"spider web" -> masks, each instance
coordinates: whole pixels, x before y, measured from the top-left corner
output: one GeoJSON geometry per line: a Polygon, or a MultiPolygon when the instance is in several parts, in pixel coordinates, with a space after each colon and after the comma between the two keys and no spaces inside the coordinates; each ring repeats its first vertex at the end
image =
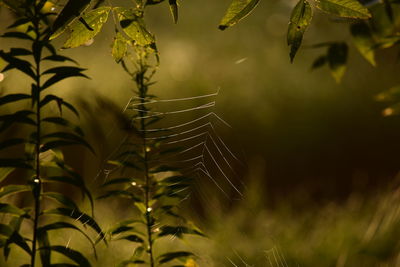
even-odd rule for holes
{"type": "MultiPolygon", "coordinates": [[[[174,151],[159,157],[150,159],[149,164],[174,166],[183,175],[193,177],[195,190],[202,199],[208,199],[207,193],[198,189],[207,188],[206,183],[214,186],[221,194],[230,199],[234,196],[241,198],[243,185],[240,173],[246,168],[244,162],[232,151],[220,132],[226,131],[230,134],[234,131],[231,126],[215,112],[216,99],[219,94],[219,89],[213,93],[188,97],[169,99],[163,99],[132,97],[122,111],[125,115],[129,117],[132,125],[138,124],[141,119],[152,120],[159,120],[144,130],[135,130],[138,136],[143,136],[149,142],[157,142],[159,150],[174,151]],[[140,116],[141,112],[145,112],[146,116],[140,116]]],[[[112,159],[128,144],[141,144],[140,139],[132,140],[132,134],[126,133],[107,157],[104,162],[112,159]]],[[[120,170],[118,166],[109,167],[105,163],[103,168],[98,172],[96,178],[103,174],[106,180],[111,173],[120,170]]],[[[110,136],[115,129],[111,129],[106,136],[110,136]]]]}

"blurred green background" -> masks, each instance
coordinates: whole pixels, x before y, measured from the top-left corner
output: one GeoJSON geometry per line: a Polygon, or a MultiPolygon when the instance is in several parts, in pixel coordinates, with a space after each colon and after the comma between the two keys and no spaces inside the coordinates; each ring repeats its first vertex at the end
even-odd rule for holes
{"type": "MultiPolygon", "coordinates": [[[[230,1],[195,1],[181,1],[179,23],[174,26],[166,3],[150,8],[147,19],[148,28],[156,35],[161,58],[161,63],[155,79],[157,83],[151,88],[152,93],[163,99],[192,96],[220,91],[215,112],[232,125],[232,129],[223,131],[223,138],[248,166],[242,171],[244,184],[244,198],[225,205],[218,195],[203,199],[202,216],[191,213],[211,239],[191,242],[202,259],[201,266],[400,266],[399,245],[399,194],[395,189],[399,167],[400,131],[400,116],[382,116],[386,105],[375,100],[377,94],[399,83],[397,51],[389,49],[377,55],[377,67],[373,67],[361,57],[354,47],[350,48],[348,70],[341,84],[336,84],[326,68],[310,72],[311,63],[325,50],[309,48],[314,43],[342,40],[350,41],[348,23],[316,14],[294,64],[290,64],[285,36],[291,9],[296,1],[262,1],[252,14],[238,25],[222,32],[216,28],[230,1]]],[[[116,110],[122,109],[132,94],[134,84],[111,57],[112,25],[107,25],[105,31],[97,37],[91,46],[65,51],[65,54],[76,59],[86,68],[91,80],[76,79],[63,82],[57,89],[60,95],[77,104],[84,115],[81,120],[90,140],[99,153],[97,158],[84,151],[79,151],[80,158],[76,158],[76,150],[69,148],[65,151],[72,164],[79,167],[89,181],[93,180],[101,167],[101,162],[117,143],[121,133],[106,135],[115,126],[110,110],[100,108],[99,98],[111,101],[116,110]]],[[[29,88],[28,83],[13,73],[6,73],[5,80],[0,83],[0,89],[9,92],[29,88]]],[[[0,11],[0,29],[11,22],[11,18],[5,10],[0,11]]],[[[8,40],[0,40],[1,49],[16,45],[8,40]]],[[[104,266],[111,266],[112,260],[104,260],[104,266]]],[[[61,47],[62,39],[57,41],[61,47]]]]}

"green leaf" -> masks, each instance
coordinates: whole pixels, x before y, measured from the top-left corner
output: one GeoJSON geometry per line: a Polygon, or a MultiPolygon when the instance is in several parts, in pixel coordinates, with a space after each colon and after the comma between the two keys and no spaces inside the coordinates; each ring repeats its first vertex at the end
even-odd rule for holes
{"type": "Polygon", "coordinates": [[[5,141],[0,143],[0,150],[13,146],[25,143],[26,141],[25,139],[19,138],[12,138],[14,139],[9,139],[5,141]]]}
{"type": "Polygon", "coordinates": [[[52,55],[45,57],[41,60],[55,61],[58,62],[62,62],[69,61],[74,63],[78,65],[78,62],[68,57],[60,55],[52,55]]]}
{"type": "Polygon", "coordinates": [[[81,267],[91,267],[90,263],[89,262],[84,255],[77,251],[67,247],[61,246],[52,246],[47,248],[45,247],[40,249],[49,249],[53,251],[55,251],[62,254],[78,264],[81,267]]]}
{"type": "Polygon", "coordinates": [[[341,83],[340,82],[346,70],[346,66],[348,53],[348,47],[346,43],[333,43],[328,49],[327,57],[330,70],[332,75],[337,83],[341,83]]]}
{"type": "Polygon", "coordinates": [[[5,196],[10,196],[8,195],[24,192],[31,191],[31,189],[29,186],[25,185],[9,185],[2,187],[0,190],[0,198],[4,197],[5,196]]]}
{"type": "Polygon", "coordinates": [[[51,102],[51,101],[55,101],[57,104],[59,108],[60,112],[61,115],[62,113],[62,108],[63,106],[70,110],[71,111],[78,117],[79,117],[79,114],[75,107],[69,103],[65,101],[61,98],[57,96],[50,94],[48,95],[46,95],[44,99],[40,101],[40,102],[39,106],[42,107],[51,102]]]}
{"type": "Polygon", "coordinates": [[[127,235],[129,236],[125,236],[117,239],[118,240],[126,240],[137,243],[143,243],[144,241],[143,239],[136,235],[127,235]]]}
{"type": "Polygon", "coordinates": [[[4,213],[13,215],[20,216],[25,215],[26,213],[25,211],[17,207],[10,204],[2,203],[0,203],[0,213],[4,213]]]}
{"type": "Polygon", "coordinates": [[[318,57],[317,57],[314,61],[311,67],[311,70],[314,70],[323,66],[327,63],[327,57],[326,55],[322,55],[318,57]]]}
{"type": "Polygon", "coordinates": [[[9,176],[15,169],[16,168],[10,167],[0,167],[0,182],[1,182],[9,176]]]}
{"type": "Polygon", "coordinates": [[[63,118],[59,117],[48,117],[41,120],[44,122],[46,122],[58,125],[63,126],[70,128],[75,132],[80,135],[83,136],[84,134],[81,128],[71,123],[67,120],[63,118]]]}
{"type": "Polygon", "coordinates": [[[220,23],[219,28],[221,30],[223,30],[234,25],[251,13],[253,10],[257,5],[259,1],[260,0],[233,0],[226,13],[220,23]]]}
{"type": "Polygon", "coordinates": [[[74,77],[82,77],[86,78],[90,78],[81,72],[85,70],[86,69],[70,66],[65,66],[61,67],[57,67],[49,69],[42,73],[42,75],[54,73],[54,75],[47,80],[46,81],[41,87],[41,90],[43,90],[58,82],[67,78],[74,77]]]}
{"type": "Polygon", "coordinates": [[[38,228],[38,231],[39,233],[46,232],[53,230],[66,229],[72,229],[77,231],[81,233],[90,243],[93,247],[94,249],[94,243],[91,239],[86,233],[76,226],[72,224],[65,222],[56,222],[54,223],[48,224],[44,226],[38,228]]]}
{"type": "Polygon", "coordinates": [[[178,7],[177,0],[169,0],[169,3],[170,9],[174,23],[177,23],[178,21],[178,7]]]}
{"type": "Polygon", "coordinates": [[[11,94],[4,96],[0,98],[0,105],[5,105],[3,104],[11,103],[22,100],[29,99],[31,98],[31,95],[25,94],[11,94]]]}
{"type": "Polygon", "coordinates": [[[21,248],[25,251],[30,255],[31,255],[31,250],[29,246],[26,242],[24,238],[15,230],[10,227],[10,226],[2,224],[0,224],[0,235],[6,236],[7,238],[4,248],[5,257],[8,258],[9,249],[7,249],[10,244],[15,244],[21,248]]]}
{"type": "Polygon", "coordinates": [[[82,145],[89,149],[93,154],[95,152],[94,151],[92,147],[81,137],[77,135],[71,133],[61,132],[55,132],[57,133],[48,134],[43,136],[42,138],[44,139],[51,138],[56,138],[61,139],[63,140],[58,140],[46,142],[41,149],[42,152],[46,151],[50,149],[56,148],[64,146],[75,145],[82,145]]]}
{"type": "Polygon", "coordinates": [[[36,126],[36,122],[32,119],[28,117],[34,114],[34,112],[27,110],[22,110],[12,114],[8,114],[0,116],[0,121],[3,121],[3,123],[0,127],[0,132],[4,131],[7,129],[15,123],[19,123],[31,125],[36,126]]]}
{"type": "Polygon", "coordinates": [[[62,10],[54,22],[52,28],[52,33],[53,33],[49,40],[51,40],[57,37],[61,34],[63,33],[67,26],[73,22],[76,18],[80,16],[83,11],[88,7],[91,1],[89,0],[69,0],[68,2],[62,10]]]}
{"type": "Polygon", "coordinates": [[[29,35],[25,33],[21,32],[8,32],[4,33],[1,37],[6,38],[15,38],[24,40],[28,40],[33,41],[34,39],[29,35]]]}
{"type": "Polygon", "coordinates": [[[45,231],[40,230],[40,227],[37,231],[37,237],[39,245],[39,253],[40,253],[41,261],[41,262],[43,266],[50,266],[51,256],[51,251],[47,248],[51,246],[48,233],[45,231]],[[42,249],[40,249],[40,248],[44,248],[42,249]]]}
{"type": "Polygon", "coordinates": [[[163,254],[158,257],[159,263],[162,264],[169,262],[176,259],[181,259],[181,258],[185,259],[185,258],[194,256],[194,254],[190,252],[182,251],[179,251],[175,252],[171,252],[163,254]]]}
{"type": "Polygon", "coordinates": [[[17,158],[13,159],[0,159],[0,168],[9,168],[7,167],[15,168],[28,169],[32,169],[32,166],[27,163],[25,159],[20,159],[17,158]]]}
{"type": "Polygon", "coordinates": [[[316,7],[327,13],[338,16],[343,17],[349,18],[364,19],[370,19],[371,15],[368,9],[364,7],[361,3],[356,0],[316,0],[316,7]]]}
{"type": "Polygon", "coordinates": [[[117,32],[115,37],[114,40],[112,48],[112,55],[116,62],[118,63],[122,60],[125,55],[127,51],[127,41],[120,32],[117,32]]]}
{"type": "Polygon", "coordinates": [[[129,198],[130,199],[136,201],[140,201],[140,199],[133,193],[129,192],[125,190],[110,190],[112,191],[108,191],[103,195],[100,196],[96,199],[102,199],[116,196],[121,197],[129,198]]]}
{"type": "Polygon", "coordinates": [[[184,234],[190,234],[194,235],[205,236],[204,234],[197,230],[193,229],[183,226],[162,226],[160,229],[160,234],[159,232],[158,236],[161,237],[169,235],[175,236],[179,238],[182,238],[184,234]]]}
{"type": "Polygon", "coordinates": [[[310,24],[312,19],[312,10],[310,4],[305,0],[300,0],[296,5],[292,12],[288,28],[287,37],[287,43],[291,48],[290,55],[290,59],[292,63],[297,52],[301,45],[304,33],[310,24]]]}
{"type": "Polygon", "coordinates": [[[363,57],[374,66],[376,65],[375,58],[375,54],[374,47],[376,44],[374,40],[370,29],[367,23],[363,22],[359,22],[361,23],[356,23],[351,25],[350,30],[353,38],[353,42],[356,47],[363,57]]]}
{"type": "Polygon", "coordinates": [[[2,71],[4,72],[8,70],[13,69],[15,68],[29,76],[33,79],[35,80],[36,76],[32,68],[32,67],[31,63],[25,60],[20,59],[13,56],[9,53],[5,53],[2,51],[0,51],[0,57],[4,60],[9,63],[2,71]]]}
{"type": "Polygon", "coordinates": [[[74,209],[78,209],[78,207],[75,202],[68,197],[62,194],[55,192],[48,192],[41,194],[45,197],[47,197],[52,199],[69,208],[74,209]]]}
{"type": "Polygon", "coordinates": [[[21,56],[32,55],[32,52],[31,51],[24,48],[11,48],[9,54],[13,56],[21,56]]]}
{"type": "Polygon", "coordinates": [[[117,184],[126,184],[131,183],[136,181],[136,179],[132,178],[117,178],[109,180],[108,181],[101,185],[101,187],[104,187],[117,184]]]}
{"type": "Polygon", "coordinates": [[[105,237],[105,235],[98,224],[97,223],[93,218],[85,213],[79,211],[79,210],[68,208],[58,208],[54,209],[43,211],[44,214],[54,214],[63,216],[79,221],[84,225],[88,225],[89,226],[99,234],[99,238],[98,241],[103,240],[106,242],[105,237]]]}
{"type": "Polygon", "coordinates": [[[107,19],[108,19],[108,15],[111,9],[110,7],[101,7],[90,11],[82,17],[86,22],[93,30],[89,30],[84,24],[79,21],[75,21],[70,27],[71,27],[72,32],[66,42],[64,43],[63,48],[72,48],[80,46],[84,44],[94,37],[99,33],[107,19]]]}
{"type": "Polygon", "coordinates": [[[151,45],[155,43],[155,39],[153,35],[147,30],[144,21],[140,17],[135,14],[135,10],[128,8],[122,7],[118,7],[114,9],[117,14],[121,27],[128,37],[135,41],[136,44],[142,46],[147,46],[151,45]]]}

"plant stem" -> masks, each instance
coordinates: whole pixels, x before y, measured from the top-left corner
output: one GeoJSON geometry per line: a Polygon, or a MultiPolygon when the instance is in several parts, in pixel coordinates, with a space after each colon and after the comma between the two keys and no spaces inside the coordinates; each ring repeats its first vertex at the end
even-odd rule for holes
{"type": "Polygon", "coordinates": [[[145,117],[148,113],[144,103],[145,103],[147,94],[147,86],[145,82],[145,78],[146,68],[144,65],[142,60],[139,60],[139,69],[136,75],[136,81],[139,92],[140,100],[140,109],[139,114],[141,118],[140,121],[140,126],[142,134],[143,143],[144,163],[145,189],[145,196],[146,220],[148,243],[149,245],[148,250],[150,261],[150,267],[154,267],[153,245],[152,234],[152,220],[150,203],[151,179],[149,172],[148,158],[148,154],[146,138],[146,128],[145,117]]]}
{"type": "Polygon", "coordinates": [[[34,49],[33,54],[38,53],[38,55],[34,55],[35,61],[36,73],[35,82],[36,90],[33,90],[33,98],[36,105],[36,120],[35,153],[35,177],[33,183],[34,209],[34,224],[33,231],[32,246],[31,267],[35,267],[35,262],[37,247],[36,249],[37,241],[37,236],[40,211],[41,208],[40,197],[42,189],[42,185],[40,167],[40,155],[41,133],[40,92],[41,84],[40,77],[41,79],[40,71],[41,43],[40,39],[41,37],[40,28],[39,24],[40,24],[39,11],[36,5],[35,10],[34,29],[36,37],[33,43],[33,47],[39,47],[39,49],[34,49]]]}

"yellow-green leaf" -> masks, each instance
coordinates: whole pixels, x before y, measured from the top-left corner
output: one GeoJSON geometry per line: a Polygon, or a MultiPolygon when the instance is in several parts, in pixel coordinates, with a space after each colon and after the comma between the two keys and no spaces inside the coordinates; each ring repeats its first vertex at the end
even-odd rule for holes
{"type": "Polygon", "coordinates": [[[287,42],[291,49],[290,54],[290,58],[291,62],[292,62],[302,42],[303,36],[312,19],[312,10],[310,4],[305,0],[300,0],[296,5],[292,12],[290,19],[287,35],[287,42]]]}
{"type": "Polygon", "coordinates": [[[116,62],[120,62],[125,55],[127,51],[127,41],[120,32],[117,32],[116,36],[115,36],[112,48],[112,55],[116,62]]]}
{"type": "Polygon", "coordinates": [[[107,21],[109,13],[111,9],[110,7],[100,7],[89,12],[82,17],[86,22],[93,30],[89,30],[83,23],[77,20],[70,26],[72,31],[72,32],[66,42],[64,43],[63,48],[72,48],[80,46],[86,43],[97,35],[100,31],[106,21],[107,21]]]}
{"type": "Polygon", "coordinates": [[[327,13],[338,16],[342,17],[351,18],[363,19],[367,19],[371,17],[371,15],[368,9],[364,7],[361,3],[356,0],[316,0],[316,7],[327,13]]]}
{"type": "Polygon", "coordinates": [[[173,18],[174,23],[177,23],[178,19],[178,7],[177,0],[169,0],[169,4],[171,13],[173,18]]]}
{"type": "Polygon", "coordinates": [[[234,25],[251,13],[253,9],[257,6],[259,0],[233,0],[233,1],[229,7],[223,18],[220,23],[219,28],[221,30],[223,30],[229,27],[234,25]]]}
{"type": "Polygon", "coordinates": [[[89,6],[90,2],[90,0],[69,0],[65,6],[57,17],[52,26],[52,34],[50,38],[50,40],[51,40],[57,37],[63,33],[68,25],[70,25],[76,18],[80,16],[83,11],[89,6]]]}
{"type": "Polygon", "coordinates": [[[135,14],[135,10],[129,8],[119,7],[114,9],[118,15],[119,22],[123,30],[126,34],[129,37],[138,45],[143,46],[147,46],[155,43],[155,39],[153,35],[147,30],[144,22],[142,18],[141,18],[135,14]]]}
{"type": "Polygon", "coordinates": [[[374,66],[376,65],[375,58],[375,54],[374,47],[376,44],[374,40],[369,27],[366,23],[363,22],[352,24],[350,30],[353,38],[353,42],[356,47],[363,57],[374,66]]]}

